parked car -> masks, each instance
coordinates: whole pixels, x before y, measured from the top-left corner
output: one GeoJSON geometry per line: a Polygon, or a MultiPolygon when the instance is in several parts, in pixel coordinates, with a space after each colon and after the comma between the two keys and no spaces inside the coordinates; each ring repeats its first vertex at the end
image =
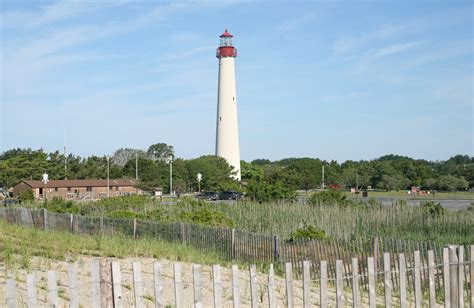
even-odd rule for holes
{"type": "Polygon", "coordinates": [[[211,201],[215,201],[219,199],[219,197],[218,193],[214,192],[201,192],[200,194],[196,195],[197,200],[198,199],[211,201]]]}
{"type": "Polygon", "coordinates": [[[233,191],[223,191],[219,193],[219,200],[240,200],[243,198],[243,194],[239,192],[233,191]]]}

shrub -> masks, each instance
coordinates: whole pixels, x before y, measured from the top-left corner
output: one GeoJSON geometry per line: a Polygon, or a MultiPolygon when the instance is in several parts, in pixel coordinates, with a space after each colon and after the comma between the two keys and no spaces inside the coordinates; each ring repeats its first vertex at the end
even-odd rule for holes
{"type": "Polygon", "coordinates": [[[443,215],[446,214],[447,210],[439,203],[437,203],[429,201],[429,202],[424,203],[421,205],[424,213],[434,218],[434,217],[438,217],[443,215]]]}
{"type": "Polygon", "coordinates": [[[334,204],[338,205],[345,206],[351,203],[344,194],[340,190],[330,189],[329,190],[325,190],[320,192],[314,193],[308,198],[308,202],[309,204],[314,206],[318,206],[326,204],[334,204]]]}
{"type": "Polygon", "coordinates": [[[292,242],[296,240],[310,240],[324,239],[328,238],[324,230],[318,229],[313,226],[309,225],[306,225],[302,228],[300,228],[294,231],[291,235],[289,241],[292,242]]]}
{"type": "Polygon", "coordinates": [[[22,202],[29,202],[34,201],[34,195],[32,190],[30,189],[27,190],[22,192],[21,191],[18,197],[19,201],[22,202]]]}

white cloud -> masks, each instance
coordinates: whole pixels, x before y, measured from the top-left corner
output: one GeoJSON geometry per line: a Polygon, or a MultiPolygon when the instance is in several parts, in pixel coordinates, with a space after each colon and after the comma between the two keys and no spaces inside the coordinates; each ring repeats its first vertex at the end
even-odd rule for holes
{"type": "Polygon", "coordinates": [[[374,58],[379,58],[393,55],[401,53],[411,49],[413,49],[421,45],[427,41],[422,40],[424,41],[418,41],[402,43],[390,45],[379,49],[372,54],[373,59],[374,58]]]}

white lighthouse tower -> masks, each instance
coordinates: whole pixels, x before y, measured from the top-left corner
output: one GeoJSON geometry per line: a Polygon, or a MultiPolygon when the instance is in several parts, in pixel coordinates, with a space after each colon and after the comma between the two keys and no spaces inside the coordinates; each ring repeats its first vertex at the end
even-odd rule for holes
{"type": "Polygon", "coordinates": [[[236,87],[235,78],[235,58],[237,55],[237,51],[232,44],[232,35],[226,30],[220,37],[220,45],[216,52],[216,56],[219,60],[218,95],[216,134],[216,155],[225,158],[229,164],[233,167],[236,174],[234,178],[241,181],[240,158],[240,154],[238,130],[237,109],[236,87]]]}

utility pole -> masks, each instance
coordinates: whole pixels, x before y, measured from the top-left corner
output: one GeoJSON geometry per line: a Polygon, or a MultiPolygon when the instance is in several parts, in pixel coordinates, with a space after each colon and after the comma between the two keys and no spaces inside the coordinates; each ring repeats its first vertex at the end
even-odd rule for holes
{"type": "Polygon", "coordinates": [[[322,190],[326,189],[325,188],[325,165],[322,165],[322,190]]]}
{"type": "Polygon", "coordinates": [[[111,197],[110,196],[110,179],[109,162],[109,157],[107,154],[107,198],[111,197]]]}
{"type": "Polygon", "coordinates": [[[170,168],[170,195],[173,195],[172,182],[172,166],[173,160],[171,156],[170,157],[170,162],[169,160],[170,168]]]}
{"type": "MultiPolygon", "coordinates": [[[[136,177],[136,181],[135,185],[139,184],[138,183],[138,153],[135,153],[136,162],[135,166],[136,168],[135,172],[136,171],[135,173],[136,177]]],[[[138,187],[136,187],[136,193],[138,196],[138,187]]]]}
{"type": "Polygon", "coordinates": [[[66,147],[66,129],[64,121],[63,123],[63,136],[64,154],[64,169],[65,179],[67,179],[67,164],[66,147]]]}

